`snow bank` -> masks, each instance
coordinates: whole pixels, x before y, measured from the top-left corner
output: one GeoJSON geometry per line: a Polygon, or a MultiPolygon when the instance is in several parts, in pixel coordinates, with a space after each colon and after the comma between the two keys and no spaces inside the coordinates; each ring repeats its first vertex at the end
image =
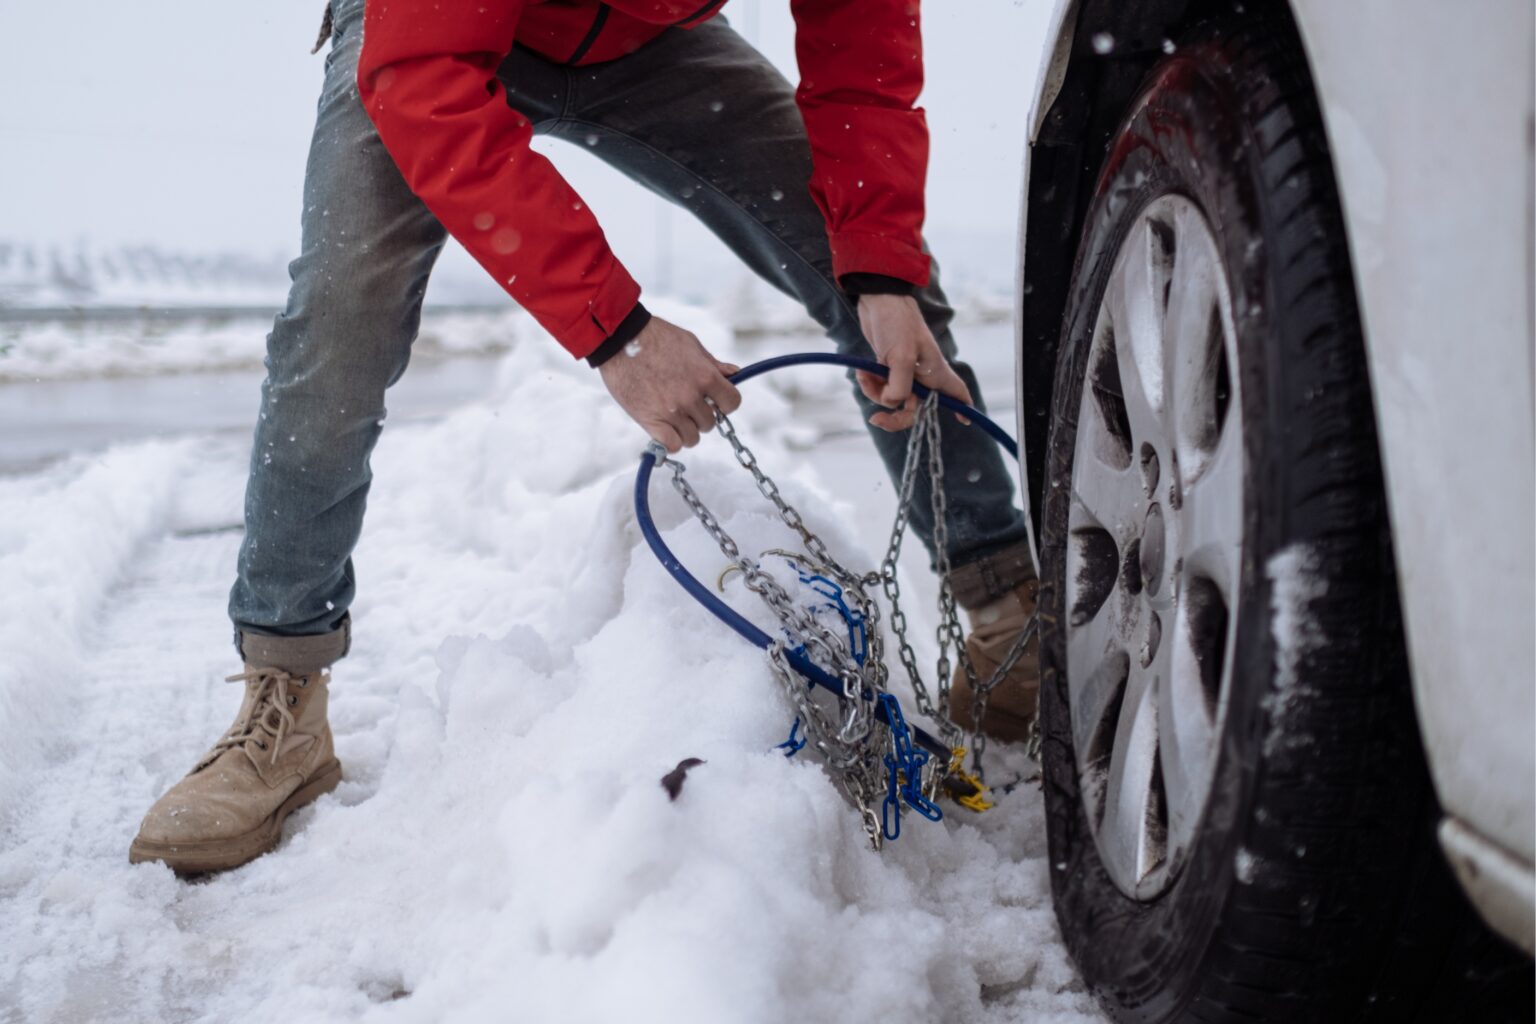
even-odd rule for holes
{"type": "Polygon", "coordinates": [[[234,252],[189,254],[147,245],[100,248],[81,241],[71,245],[41,245],[0,237],[0,308],[65,308],[87,306],[232,306],[279,305],[287,289],[286,260],[280,256],[258,257],[234,252]]]}
{"type": "MultiPolygon", "coordinates": [[[[169,320],[150,317],[71,321],[56,319],[0,322],[0,381],[56,380],[108,376],[142,376],[167,373],[236,369],[261,365],[273,316],[248,312],[238,316],[193,316],[169,320]]],[[[532,318],[510,307],[477,311],[451,311],[427,309],[413,353],[418,356],[493,354],[506,351],[525,338],[536,338],[538,344],[551,344],[532,318]]]]}
{"type": "MultiPolygon", "coordinates": [[[[160,865],[127,866],[125,848],[144,808],[227,722],[237,696],[213,681],[224,650],[167,652],[168,666],[119,715],[156,699],[149,686],[195,688],[201,711],[166,723],[145,742],[183,744],[178,752],[89,747],[54,782],[69,786],[72,772],[119,788],[56,814],[40,808],[0,855],[0,1010],[30,1021],[98,1020],[631,1021],[1099,1021],[1055,934],[1039,793],[1024,787],[983,818],[956,811],[941,825],[912,820],[883,855],[867,850],[855,815],[814,760],[774,753],[792,717],[760,655],[693,605],[644,547],[630,512],[630,486],[643,438],[601,391],[596,376],[546,345],[526,345],[503,362],[495,402],[466,409],[431,427],[391,431],[377,456],[370,523],[356,557],[361,587],[353,655],[336,670],[331,708],[346,779],[337,791],[291,819],[283,846],[245,868],[196,884],[181,883],[160,865]],[[685,756],[703,758],[672,803],[658,781],[685,756]],[[71,848],[53,826],[86,837],[71,848]]],[[[870,566],[886,524],[856,524],[793,453],[785,398],[755,382],[737,425],[815,529],[854,563],[870,566]]],[[[685,458],[694,484],[745,550],[787,545],[788,535],[722,444],[710,443],[685,458]]],[[[723,560],[661,479],[654,489],[657,523],[681,558],[707,579],[723,560]]],[[[687,319],[714,351],[735,356],[726,328],[693,311],[687,319]]],[[[156,562],[170,576],[180,571],[173,546],[156,562]]],[[[237,537],[196,539],[230,555],[237,537]]]]}

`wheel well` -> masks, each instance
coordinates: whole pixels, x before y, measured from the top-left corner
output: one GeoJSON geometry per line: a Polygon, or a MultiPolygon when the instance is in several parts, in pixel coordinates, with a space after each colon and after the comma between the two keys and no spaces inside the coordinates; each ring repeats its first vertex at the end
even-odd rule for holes
{"type": "Polygon", "coordinates": [[[1035,536],[1039,536],[1044,456],[1060,332],[1083,225],[1110,142],[1148,71],[1167,52],[1164,44],[1201,19],[1276,12],[1292,18],[1287,0],[1150,0],[1130,5],[1119,0],[1081,0],[1071,20],[1072,42],[1062,86],[1042,120],[1031,151],[1025,236],[1022,241],[1024,276],[1019,303],[1020,379],[1016,381],[1022,409],[1023,456],[1035,536]]]}

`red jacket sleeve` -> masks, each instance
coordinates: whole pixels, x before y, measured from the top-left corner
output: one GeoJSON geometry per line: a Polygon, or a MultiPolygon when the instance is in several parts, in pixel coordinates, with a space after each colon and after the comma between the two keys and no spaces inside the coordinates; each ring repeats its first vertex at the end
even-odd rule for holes
{"type": "Polygon", "coordinates": [[[929,260],[921,244],[929,131],[922,110],[913,107],[923,83],[918,0],[792,0],[797,29],[796,47],[801,79],[796,97],[805,121],[813,156],[812,195],[826,219],[835,274],[872,273],[895,277],[920,286],[928,284],[929,260]]]}
{"type": "Polygon", "coordinates": [[[581,358],[596,349],[637,305],[641,289],[613,254],[592,212],[547,159],[529,149],[533,131],[529,119],[510,108],[495,71],[511,48],[524,0],[371,0],[367,3],[358,81],[363,103],[408,185],[466,250],[573,355],[581,358]]]}

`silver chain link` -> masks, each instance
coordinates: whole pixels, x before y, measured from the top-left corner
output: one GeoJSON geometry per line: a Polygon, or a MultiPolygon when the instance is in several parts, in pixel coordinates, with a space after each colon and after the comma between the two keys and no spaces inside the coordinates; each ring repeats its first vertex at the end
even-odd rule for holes
{"type": "MultiPolygon", "coordinates": [[[[950,690],[952,674],[951,649],[973,692],[972,716],[973,730],[968,740],[972,758],[972,770],[978,779],[985,780],[982,758],[988,740],[981,730],[991,692],[1015,667],[1035,629],[1034,617],[987,680],[980,680],[970,659],[951,583],[951,567],[948,554],[947,509],[937,394],[931,392],[919,407],[917,418],[910,429],[896,516],[881,572],[885,594],[892,605],[891,628],[897,638],[899,657],[911,681],[919,712],[936,724],[947,743],[954,745],[961,732],[950,719],[950,690]],[[896,567],[915,492],[918,470],[924,463],[925,446],[933,522],[932,539],[939,584],[938,601],[940,620],[935,632],[938,645],[935,686],[938,696],[936,706],[923,680],[906,633],[906,616],[900,609],[900,591],[896,567]]],[[[1038,714],[1032,717],[1025,747],[1030,757],[1038,757],[1038,714]]]]}

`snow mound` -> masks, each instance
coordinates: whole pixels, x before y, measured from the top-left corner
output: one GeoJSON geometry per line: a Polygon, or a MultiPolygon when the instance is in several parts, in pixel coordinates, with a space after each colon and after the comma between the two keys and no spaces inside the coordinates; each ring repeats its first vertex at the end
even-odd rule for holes
{"type": "MultiPolygon", "coordinates": [[[[261,366],[266,354],[266,338],[272,327],[272,314],[261,311],[188,313],[172,317],[128,314],[95,320],[61,318],[0,320],[0,384],[12,382],[151,375],[226,370],[261,366]]],[[[418,358],[470,354],[501,354],[525,339],[537,347],[551,344],[533,319],[510,306],[469,312],[427,308],[412,354],[418,358]]]]}
{"type": "MultiPolygon", "coordinates": [[[[353,655],[336,668],[331,708],[346,779],[336,792],[291,818],[282,847],[248,866],[194,885],[158,865],[128,866],[125,849],[143,811],[226,723],[237,696],[214,681],[229,663],[224,649],[169,651],[155,672],[128,680],[135,699],[75,726],[77,749],[24,807],[0,848],[0,1019],[64,1020],[667,1021],[1100,1021],[1055,932],[1038,792],[1022,787],[986,817],[954,811],[942,825],[912,820],[882,855],[867,850],[856,816],[814,760],[775,753],[792,716],[760,654],[716,623],[664,573],[635,528],[629,494],[643,439],[602,391],[595,374],[547,346],[525,345],[504,360],[494,402],[467,408],[435,425],[391,431],[376,458],[371,518],[357,557],[361,585],[353,655]],[[702,759],[671,802],[658,780],[688,756],[702,759]],[[107,721],[137,732],[129,743],[100,742],[107,721]],[[180,708],[148,721],[146,707],[180,708]]],[[[770,387],[754,384],[736,424],[814,529],[853,564],[871,566],[887,524],[854,524],[790,448],[789,404],[770,387]]],[[[722,443],[711,440],[685,457],[692,481],[745,551],[789,546],[790,537],[722,443]]],[[[184,566],[232,555],[237,536],[166,537],[146,571],[163,574],[164,613],[211,621],[207,585],[184,566]]],[[[652,487],[657,524],[683,562],[711,580],[724,561],[661,476],[652,487]]],[[[85,690],[94,670],[123,656],[109,621],[102,643],[54,681],[85,690]]],[[[102,512],[99,532],[153,522],[164,493],[151,487],[122,513],[102,512]]],[[[704,342],[727,359],[735,354],[724,326],[705,324],[704,342]]],[[[174,451],[147,447],[125,454],[163,472],[174,451]]],[[[209,519],[207,488],[198,489],[198,518],[209,519]]],[[[239,481],[233,459],[217,478],[239,481]]]]}

